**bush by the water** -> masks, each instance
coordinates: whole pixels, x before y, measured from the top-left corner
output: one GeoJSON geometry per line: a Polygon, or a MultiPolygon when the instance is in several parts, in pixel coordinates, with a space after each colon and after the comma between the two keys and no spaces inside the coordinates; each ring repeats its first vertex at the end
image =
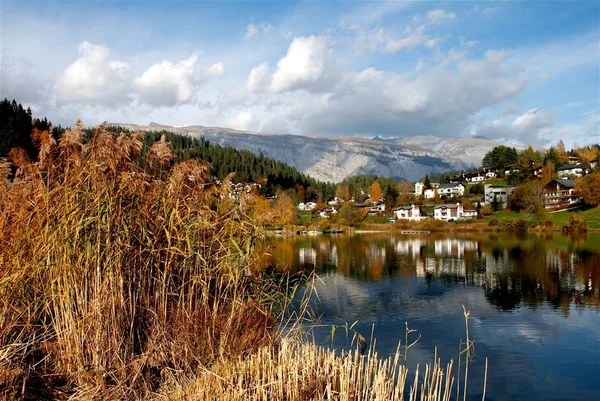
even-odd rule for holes
{"type": "Polygon", "coordinates": [[[502,231],[512,232],[517,234],[526,233],[528,229],[528,220],[521,218],[518,219],[514,218],[504,218],[499,221],[498,228],[502,231]]]}
{"type": "Polygon", "coordinates": [[[587,222],[581,213],[570,213],[566,221],[563,226],[563,231],[571,233],[581,233],[587,231],[587,222]]]}

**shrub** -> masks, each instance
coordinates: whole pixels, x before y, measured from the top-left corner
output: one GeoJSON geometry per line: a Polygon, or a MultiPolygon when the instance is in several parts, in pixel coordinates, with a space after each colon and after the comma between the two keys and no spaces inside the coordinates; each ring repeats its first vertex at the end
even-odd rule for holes
{"type": "Polygon", "coordinates": [[[570,213],[566,221],[563,226],[563,231],[570,233],[581,233],[587,231],[587,222],[581,213],[570,213]]]}
{"type": "Polygon", "coordinates": [[[500,220],[498,226],[501,231],[505,231],[514,233],[519,234],[526,233],[528,229],[528,221],[525,219],[506,218],[500,220]]]}
{"type": "Polygon", "coordinates": [[[326,219],[324,218],[320,220],[318,224],[318,228],[322,231],[326,231],[329,230],[331,225],[329,219],[326,219]]]}
{"type": "Polygon", "coordinates": [[[490,219],[488,224],[489,224],[490,227],[493,227],[498,226],[499,222],[497,218],[494,217],[490,219]]]}
{"type": "Polygon", "coordinates": [[[481,207],[480,213],[484,216],[488,216],[492,214],[493,212],[492,206],[489,204],[485,204],[485,205],[481,207]]]}

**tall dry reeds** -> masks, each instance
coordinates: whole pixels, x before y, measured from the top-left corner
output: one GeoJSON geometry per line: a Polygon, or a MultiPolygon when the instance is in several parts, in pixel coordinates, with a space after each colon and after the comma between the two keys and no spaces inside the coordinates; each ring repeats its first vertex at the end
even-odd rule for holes
{"type": "Polygon", "coordinates": [[[0,396],[18,399],[85,389],[110,389],[112,399],[143,398],[160,387],[219,359],[249,354],[272,341],[274,287],[248,273],[254,262],[252,250],[254,227],[244,221],[242,209],[217,207],[222,189],[215,186],[209,175],[209,165],[192,159],[171,167],[172,154],[167,142],[157,142],[141,159],[142,143],[140,135],[110,134],[101,125],[89,142],[83,145],[81,123],[54,144],[49,135],[40,135],[40,161],[32,165],[15,151],[13,159],[18,169],[15,180],[11,184],[2,177],[0,200],[0,396]]]}
{"type": "Polygon", "coordinates": [[[401,399],[438,401],[449,399],[453,383],[451,363],[444,368],[437,359],[416,375],[413,384],[407,383],[408,371],[398,352],[389,359],[380,359],[372,345],[366,357],[354,352],[341,355],[304,342],[280,341],[276,318],[287,302],[280,283],[257,272],[258,261],[252,244],[258,233],[241,206],[227,200],[228,185],[216,186],[209,175],[209,165],[192,159],[173,166],[171,149],[163,139],[148,149],[142,149],[141,135],[111,134],[100,125],[88,143],[82,143],[82,124],[65,133],[57,145],[48,134],[36,132],[41,154],[34,165],[16,149],[10,156],[17,169],[12,181],[0,175],[0,394],[0,399],[142,400],[153,399],[216,400],[342,400],[401,399]]]}
{"type": "Polygon", "coordinates": [[[372,348],[368,354],[363,356],[357,349],[341,356],[333,350],[317,347],[309,343],[285,339],[278,350],[264,348],[247,359],[240,359],[234,363],[218,364],[212,370],[201,372],[198,377],[181,387],[159,397],[166,400],[179,401],[204,400],[248,401],[321,400],[352,401],[384,400],[397,401],[448,401],[452,395],[453,375],[451,362],[443,366],[437,358],[432,365],[427,365],[415,371],[413,379],[409,380],[409,371],[402,361],[399,348],[395,355],[382,359],[372,348]]]}

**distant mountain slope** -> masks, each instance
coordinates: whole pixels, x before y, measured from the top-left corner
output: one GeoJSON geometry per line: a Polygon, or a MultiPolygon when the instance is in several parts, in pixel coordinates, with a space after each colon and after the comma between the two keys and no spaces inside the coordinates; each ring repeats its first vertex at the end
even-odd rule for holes
{"type": "Polygon", "coordinates": [[[434,137],[419,137],[392,139],[337,138],[266,134],[214,127],[193,126],[175,127],[151,123],[147,126],[113,123],[112,126],[119,126],[133,130],[154,131],[165,130],[197,137],[202,136],[214,144],[248,150],[285,162],[316,179],[323,181],[339,182],[346,178],[362,174],[372,174],[412,180],[418,180],[426,174],[478,166],[486,152],[498,144],[492,140],[474,138],[462,138],[442,139],[434,137]]]}
{"type": "Polygon", "coordinates": [[[395,143],[408,146],[414,146],[427,149],[433,152],[439,157],[452,164],[458,169],[479,166],[485,154],[495,147],[499,145],[496,141],[483,137],[471,137],[441,138],[433,136],[415,136],[403,138],[388,138],[390,139],[379,138],[378,140],[395,143]]]}

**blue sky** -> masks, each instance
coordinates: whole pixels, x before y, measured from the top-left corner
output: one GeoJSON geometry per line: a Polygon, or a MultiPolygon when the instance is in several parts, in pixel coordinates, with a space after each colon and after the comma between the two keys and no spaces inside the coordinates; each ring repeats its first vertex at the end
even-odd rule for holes
{"type": "Polygon", "coordinates": [[[549,145],[563,139],[568,146],[600,141],[600,3],[596,1],[463,2],[198,2],[190,1],[38,2],[0,2],[1,95],[30,105],[37,115],[47,115],[54,123],[71,124],[79,117],[88,125],[104,121],[146,124],[152,121],[164,124],[222,126],[253,131],[320,136],[404,137],[413,135],[458,136],[483,135],[510,144],[549,145]]]}

